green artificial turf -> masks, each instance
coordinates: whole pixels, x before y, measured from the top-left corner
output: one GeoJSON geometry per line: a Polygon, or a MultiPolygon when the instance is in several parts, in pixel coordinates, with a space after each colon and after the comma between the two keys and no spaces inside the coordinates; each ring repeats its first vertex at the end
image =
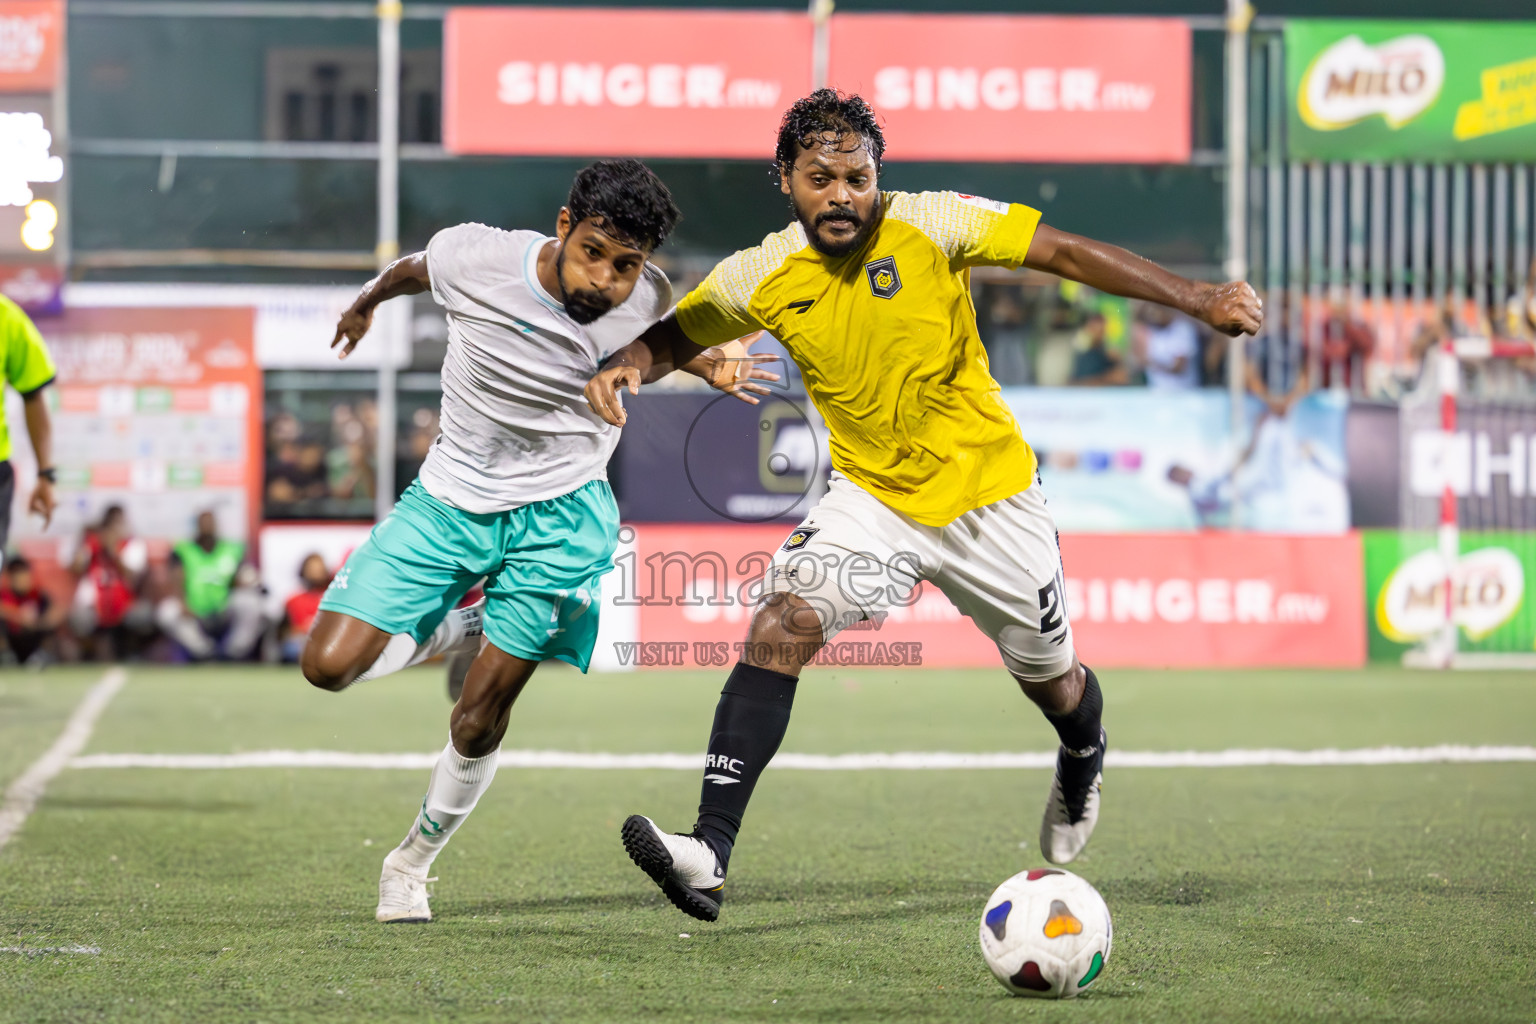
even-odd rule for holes
{"type": "MultiPolygon", "coordinates": [[[[1041,861],[1033,840],[1049,776],[1043,771],[767,772],[733,860],[723,919],[712,926],[681,917],[624,857],[616,829],[632,811],[684,829],[698,797],[696,772],[506,769],[435,866],[434,923],[383,927],[371,920],[379,860],[413,820],[426,772],[337,769],[66,770],[0,860],[0,945],[33,951],[0,954],[0,1021],[632,1021],[1536,1021],[1536,763],[1329,768],[1121,769],[1108,773],[1100,830],[1074,869],[1101,889],[1116,919],[1115,949],[1102,978],[1078,1001],[1052,1005],[1009,997],[982,964],[975,937],[985,897],[1000,880],[1041,861]]],[[[1373,669],[1361,672],[1104,673],[1111,745],[1122,750],[1536,743],[1536,689],[1524,674],[1423,674],[1373,669]]],[[[100,721],[88,752],[223,752],[277,748],[428,752],[445,742],[447,705],[438,671],[417,671],[334,695],[311,691],[290,671],[138,669],[100,721]]],[[[1001,672],[845,670],[807,674],[785,751],[1051,750],[1053,736],[1001,672]]],[[[508,747],[619,752],[701,751],[722,673],[654,673],[586,678],[558,669],[539,676],[516,711],[508,747]]],[[[50,743],[93,676],[11,674],[0,685],[0,762],[9,780],[50,743]]]]}

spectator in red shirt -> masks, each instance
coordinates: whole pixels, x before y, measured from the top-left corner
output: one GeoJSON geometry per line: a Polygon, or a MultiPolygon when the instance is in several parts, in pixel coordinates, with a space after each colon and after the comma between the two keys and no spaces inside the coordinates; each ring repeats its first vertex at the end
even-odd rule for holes
{"type": "Polygon", "coordinates": [[[7,561],[0,576],[0,622],[7,647],[18,663],[41,666],[51,652],[53,638],[63,618],[64,609],[57,606],[38,585],[29,563],[19,556],[7,561]]]}
{"type": "Polygon", "coordinates": [[[139,591],[147,564],[147,553],[144,543],[131,537],[123,506],[113,505],[105,509],[99,526],[85,530],[70,567],[77,580],[73,607],[70,613],[71,627],[76,637],[85,643],[99,660],[114,660],[124,655],[134,638],[152,628],[148,606],[139,602],[139,591]]]}
{"type": "Polygon", "coordinates": [[[311,553],[304,558],[298,575],[304,588],[286,600],[281,634],[283,659],[287,662],[299,662],[322,598],[333,577],[320,553],[311,553]]]}
{"type": "Polygon", "coordinates": [[[1337,386],[1357,394],[1365,390],[1365,366],[1374,351],[1375,337],[1371,328],[1363,321],[1336,306],[1329,306],[1328,314],[1321,327],[1320,350],[1321,378],[1317,385],[1325,390],[1337,386]]]}

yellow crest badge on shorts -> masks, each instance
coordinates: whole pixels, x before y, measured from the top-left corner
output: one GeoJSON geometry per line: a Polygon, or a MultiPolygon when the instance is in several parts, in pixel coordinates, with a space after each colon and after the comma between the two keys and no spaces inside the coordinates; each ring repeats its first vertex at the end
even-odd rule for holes
{"type": "Polygon", "coordinates": [[[865,269],[872,293],[877,297],[890,299],[903,287],[894,256],[888,256],[866,263],[865,269]]]}
{"type": "Polygon", "coordinates": [[[815,528],[800,528],[791,534],[782,547],[783,551],[793,551],[803,548],[819,530],[815,528]]]}

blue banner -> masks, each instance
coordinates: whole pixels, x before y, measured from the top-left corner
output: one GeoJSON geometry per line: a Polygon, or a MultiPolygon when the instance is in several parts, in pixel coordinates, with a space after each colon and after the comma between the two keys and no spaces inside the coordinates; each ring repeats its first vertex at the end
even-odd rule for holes
{"type": "Polygon", "coordinates": [[[1074,532],[1114,532],[1216,528],[1237,524],[1246,529],[1282,533],[1339,533],[1350,528],[1344,441],[1347,396],[1314,392],[1278,418],[1254,398],[1246,406],[1248,433],[1235,445],[1231,436],[1228,395],[1218,390],[1175,392],[1125,388],[1009,388],[1002,392],[1040,458],[1044,491],[1059,529],[1074,532]]]}

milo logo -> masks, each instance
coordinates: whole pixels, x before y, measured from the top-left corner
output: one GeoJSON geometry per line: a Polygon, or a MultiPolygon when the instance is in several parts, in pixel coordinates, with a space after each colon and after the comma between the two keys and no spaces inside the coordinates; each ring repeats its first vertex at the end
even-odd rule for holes
{"type": "MultiPolygon", "coordinates": [[[[1490,547],[1463,553],[1455,568],[1452,581],[1452,619],[1472,641],[1484,638],[1512,619],[1522,603],[1524,588],[1524,574],[1520,559],[1508,548],[1490,547]]],[[[1386,579],[1373,609],[1376,626],[1385,637],[1398,643],[1414,643],[1437,632],[1443,625],[1447,583],[1444,563],[1438,551],[1432,549],[1419,553],[1404,562],[1386,579]]]]}
{"type": "Polygon", "coordinates": [[[1438,44],[1427,35],[1405,35],[1374,45],[1366,44],[1359,36],[1350,35],[1321,52],[1304,74],[1298,92],[1298,112],[1305,123],[1315,130],[1338,130],[1380,114],[1392,128],[1399,128],[1426,111],[1439,96],[1445,80],[1445,58],[1438,44]]]}

